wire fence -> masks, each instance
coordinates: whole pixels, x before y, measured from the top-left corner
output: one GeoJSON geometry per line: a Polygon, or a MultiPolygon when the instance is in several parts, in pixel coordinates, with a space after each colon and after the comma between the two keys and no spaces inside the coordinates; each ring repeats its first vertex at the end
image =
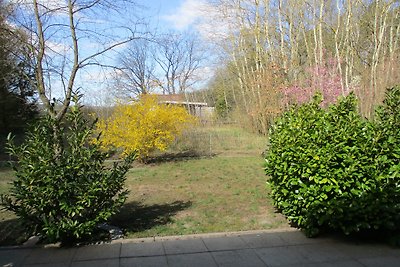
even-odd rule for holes
{"type": "Polygon", "coordinates": [[[256,134],[248,132],[240,127],[233,125],[216,125],[212,126],[205,126],[192,129],[186,132],[174,141],[169,150],[171,152],[195,151],[195,152],[206,155],[210,155],[224,153],[236,153],[257,152],[262,153],[266,147],[266,137],[260,136],[256,134]]]}

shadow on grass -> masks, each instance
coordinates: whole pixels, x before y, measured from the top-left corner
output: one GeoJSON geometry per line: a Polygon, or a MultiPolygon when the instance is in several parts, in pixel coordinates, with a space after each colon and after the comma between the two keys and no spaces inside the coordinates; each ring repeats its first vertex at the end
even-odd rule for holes
{"type": "Polygon", "coordinates": [[[207,158],[215,156],[217,154],[207,152],[193,151],[185,151],[183,152],[169,152],[156,155],[143,159],[143,163],[148,164],[154,164],[167,162],[182,161],[194,159],[207,158]]]}
{"type": "Polygon", "coordinates": [[[15,218],[14,219],[2,220],[0,222],[0,246],[4,246],[19,245],[26,241],[28,237],[26,235],[24,231],[24,229],[19,219],[15,218]]]}
{"type": "MultiPolygon", "coordinates": [[[[110,220],[109,224],[122,228],[126,232],[140,232],[160,225],[164,225],[171,222],[171,217],[179,212],[188,208],[193,204],[190,202],[176,201],[174,202],[165,204],[145,205],[138,202],[133,202],[127,203],[122,207],[121,211],[110,220]]],[[[27,240],[23,227],[18,219],[10,219],[6,220],[0,221],[0,246],[20,245],[27,240]]],[[[81,244],[88,244],[95,243],[100,241],[105,242],[109,241],[109,236],[103,230],[98,230],[90,237],[78,241],[81,244]]],[[[72,240],[71,243],[67,243],[63,245],[69,246],[75,244],[77,240],[72,240]]]]}
{"type": "Polygon", "coordinates": [[[120,212],[111,219],[110,224],[117,226],[121,228],[126,232],[138,232],[142,231],[147,230],[160,225],[164,225],[171,222],[171,217],[179,212],[188,208],[193,204],[189,201],[186,202],[182,201],[176,201],[171,203],[165,204],[156,204],[148,206],[138,202],[134,202],[126,203],[122,208],[120,212]]]}

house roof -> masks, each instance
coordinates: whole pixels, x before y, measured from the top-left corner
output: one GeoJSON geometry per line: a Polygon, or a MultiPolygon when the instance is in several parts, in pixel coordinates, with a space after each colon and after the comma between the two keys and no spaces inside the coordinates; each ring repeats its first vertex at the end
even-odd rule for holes
{"type": "Polygon", "coordinates": [[[159,103],[171,104],[184,105],[206,106],[208,105],[207,103],[203,102],[192,102],[187,100],[184,94],[170,94],[162,95],[157,94],[156,96],[157,96],[159,103]]]}
{"type": "Polygon", "coordinates": [[[171,101],[176,101],[183,102],[187,100],[183,94],[156,94],[157,97],[160,102],[171,101]]]}

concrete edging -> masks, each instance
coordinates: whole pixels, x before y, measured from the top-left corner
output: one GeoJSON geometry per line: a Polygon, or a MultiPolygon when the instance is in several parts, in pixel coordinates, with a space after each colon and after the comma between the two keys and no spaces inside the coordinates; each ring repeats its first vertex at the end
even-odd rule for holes
{"type": "MultiPolygon", "coordinates": [[[[93,245],[106,244],[115,244],[122,243],[120,244],[131,243],[142,243],[161,242],[171,240],[185,240],[205,238],[213,238],[234,236],[238,236],[254,234],[276,233],[279,232],[295,232],[300,230],[293,228],[275,228],[277,229],[256,230],[236,231],[228,232],[224,232],[204,233],[184,235],[162,236],[157,236],[141,238],[125,238],[108,241],[101,241],[98,243],[93,243],[93,245]]],[[[60,247],[60,243],[47,244],[43,245],[37,245],[38,237],[34,236],[28,239],[25,243],[21,245],[9,246],[0,246],[0,250],[21,249],[41,248],[60,247]]]]}

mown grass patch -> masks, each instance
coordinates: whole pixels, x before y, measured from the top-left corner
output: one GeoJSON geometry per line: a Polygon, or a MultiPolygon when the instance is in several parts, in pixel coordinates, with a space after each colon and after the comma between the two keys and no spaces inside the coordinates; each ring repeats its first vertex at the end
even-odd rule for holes
{"type": "Polygon", "coordinates": [[[280,215],[276,213],[268,196],[263,173],[263,159],[258,156],[241,156],[235,157],[217,156],[212,158],[155,164],[142,166],[131,170],[128,175],[127,183],[131,193],[127,203],[127,207],[119,215],[114,218],[113,223],[126,229],[127,237],[143,237],[233,231],[280,228],[287,227],[286,220],[280,215]],[[143,227],[142,221],[148,222],[151,227],[143,227]],[[157,214],[154,209],[159,209],[157,214]]]}
{"type": "Polygon", "coordinates": [[[172,144],[169,150],[171,152],[191,151],[195,151],[199,154],[208,155],[220,154],[229,155],[238,155],[242,154],[247,155],[260,155],[266,147],[266,137],[254,134],[234,125],[215,125],[213,126],[206,126],[193,128],[186,132],[172,144]]]}
{"type": "Polygon", "coordinates": [[[7,167],[0,167],[0,194],[6,193],[9,189],[10,188],[10,184],[14,179],[15,176],[13,171],[11,168],[7,167]]]}
{"type": "MultiPolygon", "coordinates": [[[[264,160],[261,155],[266,143],[266,138],[249,133],[237,127],[225,125],[194,129],[175,143],[168,152],[172,160],[159,161],[149,164],[135,163],[133,168],[128,172],[126,184],[130,191],[129,198],[119,214],[113,217],[110,223],[124,229],[127,237],[144,237],[191,234],[200,233],[267,229],[287,227],[287,220],[281,215],[276,213],[268,194],[269,190],[266,186],[266,179],[263,169],[264,160]],[[186,157],[172,158],[177,153],[189,150],[184,148],[190,146],[203,157],[186,157]]],[[[22,242],[25,237],[14,215],[8,212],[0,211],[0,245],[18,244],[22,242]]],[[[3,167],[0,171],[0,194],[8,191],[10,182],[15,178],[11,169],[3,167]]]]}
{"type": "MultiPolygon", "coordinates": [[[[13,213],[8,211],[0,210],[0,245],[12,245],[19,244],[27,238],[24,233],[21,226],[19,221],[13,213]]],[[[15,175],[12,169],[8,167],[0,167],[0,195],[8,192],[11,186],[11,183],[14,179],[15,175]]]]}

